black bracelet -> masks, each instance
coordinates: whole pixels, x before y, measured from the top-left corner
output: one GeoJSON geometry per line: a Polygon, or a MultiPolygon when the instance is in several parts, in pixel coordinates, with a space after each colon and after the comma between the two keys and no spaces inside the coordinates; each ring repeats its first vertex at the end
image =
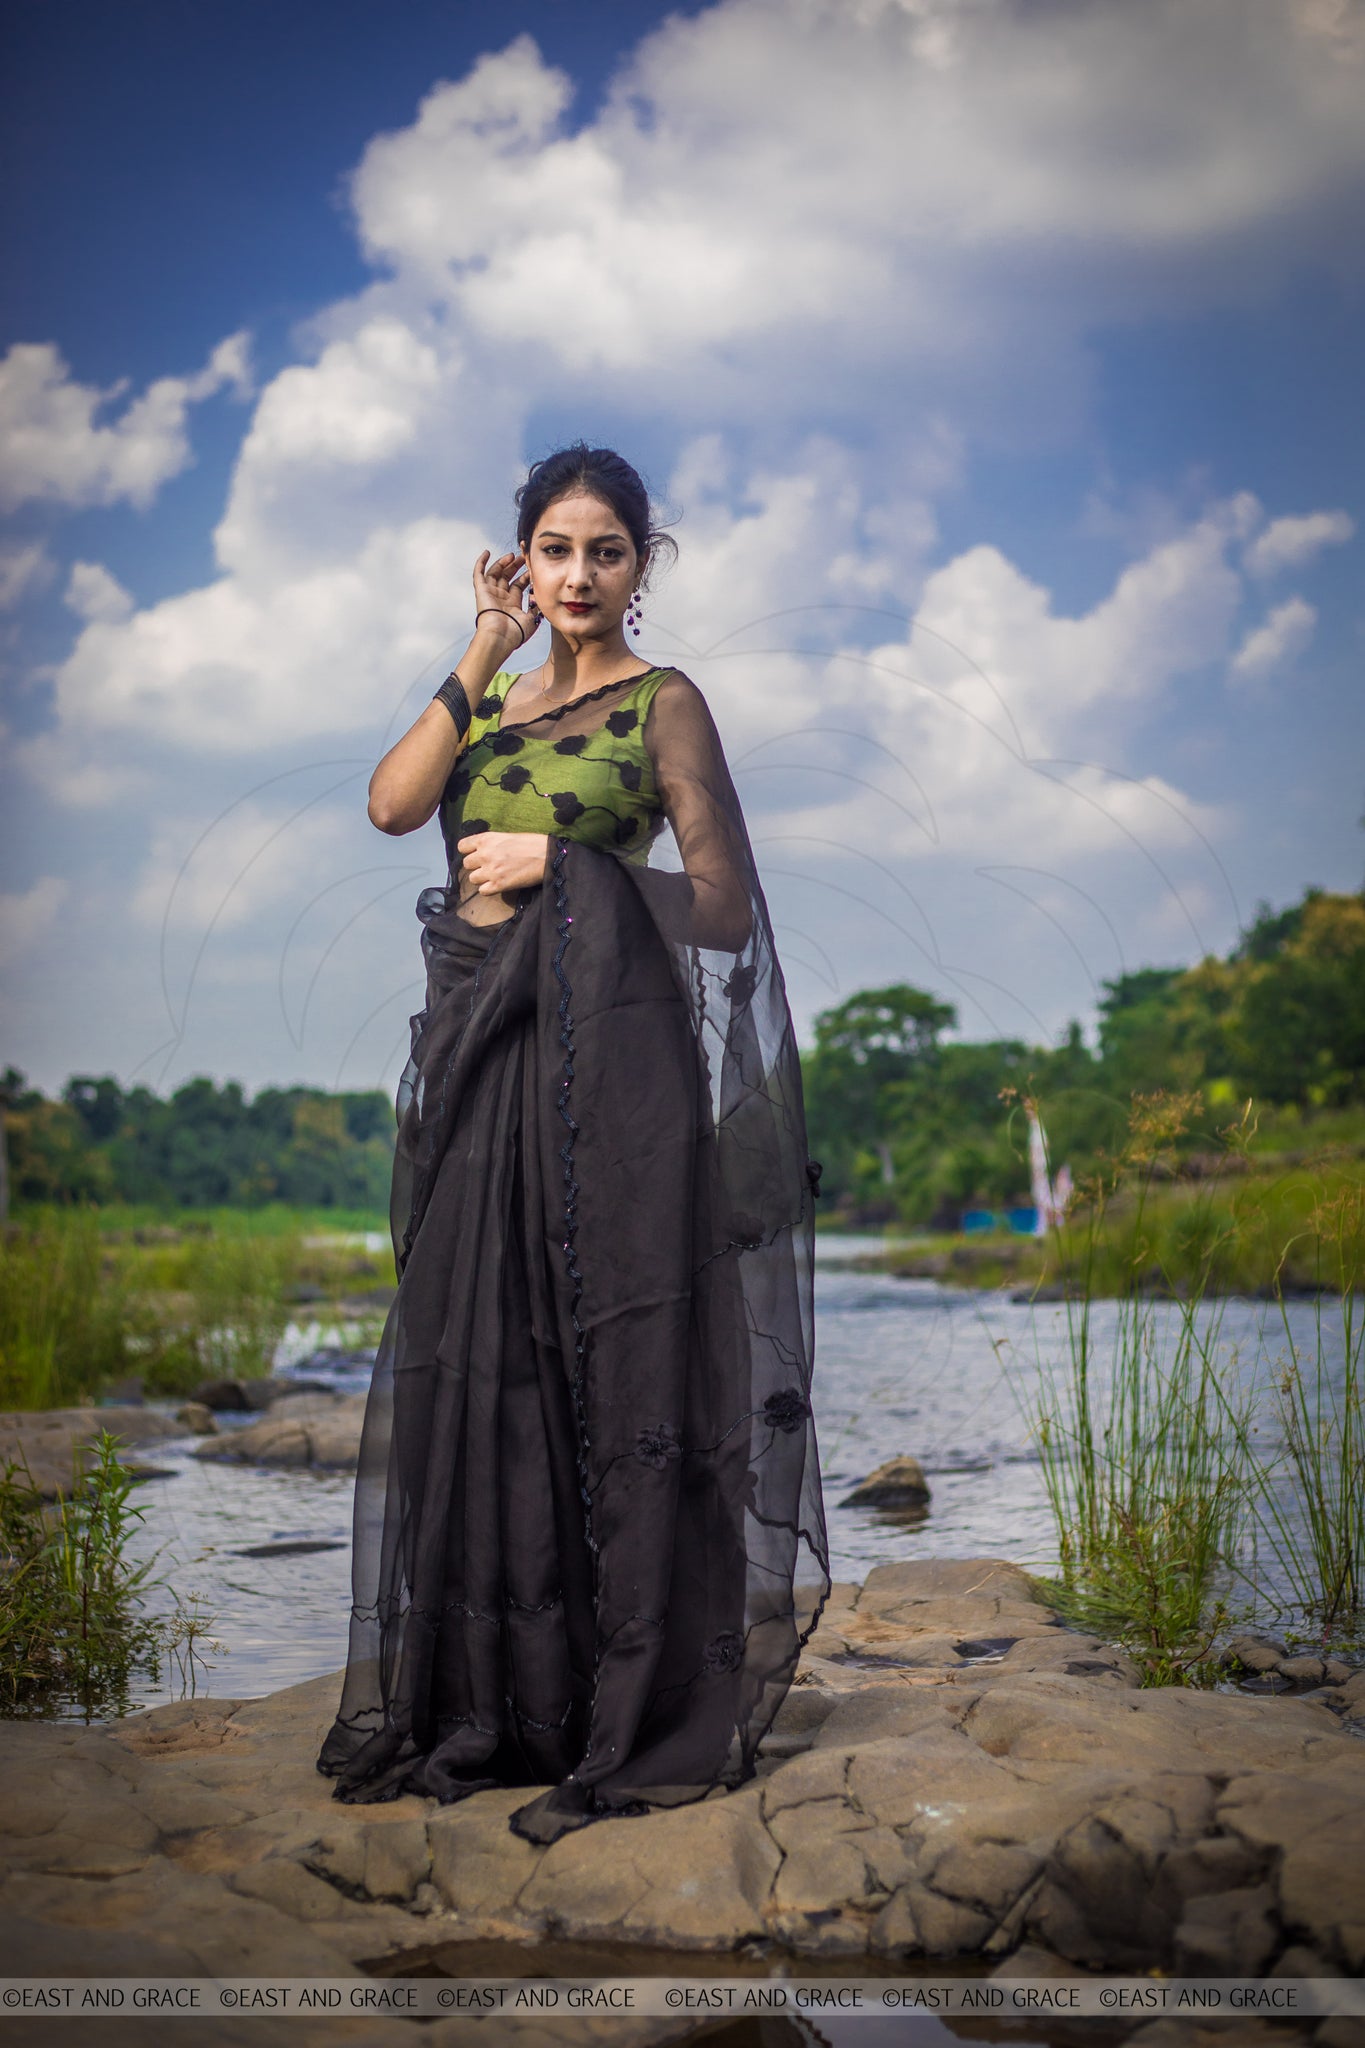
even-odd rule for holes
{"type": "Polygon", "coordinates": [[[494,613],[502,617],[514,619],[523,630],[520,644],[524,645],[532,634],[523,629],[530,623],[532,633],[536,628],[538,621],[529,621],[525,615],[499,607],[485,607],[476,612],[476,629],[478,619],[488,613],[494,613]]]}
{"type": "Polygon", "coordinates": [[[452,671],[436,692],[433,701],[441,701],[446,707],[454,721],[458,738],[463,739],[472,724],[472,714],[464,687],[457,672],[452,671]]]}

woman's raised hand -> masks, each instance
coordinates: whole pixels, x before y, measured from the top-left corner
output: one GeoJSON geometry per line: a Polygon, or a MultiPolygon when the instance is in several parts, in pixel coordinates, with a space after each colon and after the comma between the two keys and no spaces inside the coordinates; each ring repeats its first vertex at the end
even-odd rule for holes
{"type": "Polygon", "coordinates": [[[495,561],[490,560],[491,551],[485,550],[474,565],[473,580],[477,610],[476,631],[489,630],[504,636],[510,650],[523,644],[537,629],[541,621],[541,613],[528,593],[529,574],[519,553],[504,554],[495,561]],[[505,627],[492,615],[500,611],[510,623],[505,627]]]}

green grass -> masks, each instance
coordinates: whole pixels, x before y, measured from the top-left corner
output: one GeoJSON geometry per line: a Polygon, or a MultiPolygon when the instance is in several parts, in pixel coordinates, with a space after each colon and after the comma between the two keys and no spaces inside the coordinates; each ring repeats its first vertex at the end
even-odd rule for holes
{"type": "Polygon", "coordinates": [[[1178,1194],[1157,1181],[1181,1135],[1191,1104],[1186,1097],[1135,1098],[1129,1147],[1054,1234],[1054,1270],[1065,1272],[1075,1298],[1067,1299],[1067,1352],[1062,1364],[1041,1361],[1033,1394],[1020,1393],[1038,1450],[1058,1543],[1059,1576],[1051,1583],[1061,1609],[1074,1621],[1120,1636],[1153,1683],[1199,1679],[1229,1621],[1245,1617],[1268,1599],[1256,1562],[1263,1546],[1277,1562],[1299,1616],[1327,1640],[1353,1637],[1365,1606],[1365,1337],[1357,1288],[1365,1275],[1365,1190],[1357,1173],[1319,1167],[1311,1179],[1245,1183],[1229,1198],[1214,1179],[1178,1194]],[[1287,1353],[1249,1363],[1224,1343],[1217,1295],[1250,1258],[1278,1303],[1287,1353]],[[1285,1285],[1297,1274],[1319,1290],[1311,1347],[1296,1346],[1285,1303],[1285,1285]],[[1116,1294],[1112,1335],[1097,1342],[1095,1300],[1116,1294]],[[1345,1356],[1338,1368],[1325,1301],[1336,1294],[1345,1356]],[[1229,1612],[1239,1586],[1243,1617],[1229,1612]]]}
{"type": "Polygon", "coordinates": [[[275,1347],[291,1318],[337,1320],[334,1306],[349,1297],[377,1294],[394,1282],[391,1252],[370,1253],[346,1238],[375,1227],[372,1217],[275,1209],[186,1213],[171,1219],[153,1212],[64,1208],[29,1211],[0,1233],[0,1407],[31,1409],[75,1404],[132,1379],[149,1395],[184,1395],[210,1377],[258,1375],[268,1370],[275,1347]]]}
{"type": "Polygon", "coordinates": [[[127,1555],[128,1538],[144,1513],[130,1498],[135,1481],[118,1460],[114,1437],[101,1431],[88,1471],[75,1458],[71,1488],[52,1508],[40,1499],[22,1462],[8,1461],[0,1475],[0,1714],[49,1715],[76,1708],[87,1718],[128,1711],[130,1690],[139,1674],[155,1681],[167,1659],[180,1671],[182,1690],[195,1691],[198,1665],[218,1646],[207,1639],[211,1623],[196,1601],[177,1601],[170,1617],[152,1616],[145,1607],[149,1594],[165,1584],[154,1576],[154,1560],[133,1565],[127,1555]]]}
{"type": "MultiPolygon", "coordinates": [[[[926,1234],[908,1240],[887,1236],[885,1253],[859,1262],[908,1277],[933,1277],[953,1286],[1052,1289],[1120,1298],[1135,1288],[1200,1295],[1265,1295],[1338,1289],[1341,1255],[1336,1233],[1319,1228],[1324,1214],[1365,1187],[1365,1163],[1347,1159],[1270,1171],[1229,1167],[1219,1176],[1197,1180],[1149,1181],[1141,1192],[1121,1177],[1098,1192],[1093,1180],[1060,1228],[1040,1240],[999,1232],[964,1237],[926,1234]]],[[[1349,1252],[1365,1272],[1365,1227],[1358,1218],[1349,1223],[1349,1252]]]]}
{"type": "Polygon", "coordinates": [[[1340,1629],[1352,1627],[1365,1608],[1365,1328],[1360,1287],[1365,1271],[1356,1254],[1365,1192],[1358,1189],[1318,1220],[1322,1235],[1331,1241],[1334,1228],[1340,1257],[1334,1313],[1315,1303],[1312,1347],[1296,1345],[1288,1317],[1281,1315],[1285,1349],[1277,1361],[1273,1393],[1280,1434],[1280,1454],[1260,1495],[1260,1532],[1293,1590],[1298,1605],[1328,1641],[1340,1629]],[[1331,1364],[1337,1344],[1329,1339],[1329,1314],[1340,1332],[1340,1375],[1331,1364]]]}
{"type": "Polygon", "coordinates": [[[1230,1560],[1241,1555],[1254,1506],[1255,1484],[1247,1449],[1253,1429],[1251,1394],[1229,1393],[1217,1309],[1181,1301],[1171,1317],[1149,1301],[1133,1298],[1119,1305],[1113,1337],[1097,1343],[1092,1303],[1068,1304],[1068,1357],[1059,1368],[1040,1365],[1039,1392],[1025,1402],[1057,1534],[1060,1575],[1053,1587],[1058,1603],[1071,1621],[1122,1640],[1142,1666],[1145,1683],[1166,1683],[1198,1675],[1230,1615],[1214,1591],[1230,1560]]]}

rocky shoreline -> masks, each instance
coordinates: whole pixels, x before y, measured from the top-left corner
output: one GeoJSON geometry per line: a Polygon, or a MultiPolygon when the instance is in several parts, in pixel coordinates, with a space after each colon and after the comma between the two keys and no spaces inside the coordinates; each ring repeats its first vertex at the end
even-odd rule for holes
{"type": "MultiPolygon", "coordinates": [[[[5,1975],[346,1976],[505,1974],[647,1969],[677,1955],[709,1959],[716,1972],[954,1970],[1049,1975],[1099,1969],[1211,1975],[1365,1975],[1365,1674],[1257,1636],[1230,1645],[1246,1691],[1145,1690],[1123,1652],[1062,1625],[1023,1570],[993,1559],[890,1564],[834,1591],[748,1787],[678,1811],[601,1823],[541,1851],[510,1834],[506,1818],[525,1790],[481,1794],[450,1808],[410,1796],[377,1808],[338,1805],[312,1761],[337,1704],[339,1673],[258,1699],[185,1701],[109,1723],[0,1722],[0,1830],[5,1975]]],[[[176,1414],[137,1405],[0,1416],[0,1454],[22,1453],[48,1498],[69,1486],[73,1457],[106,1426],[134,1447],[129,1466],[155,1477],[145,1452],[160,1439],[197,1432],[196,1456],[342,1471],[354,1467],[365,1398],[284,1379],[209,1387],[176,1414]]],[[[407,2040],[409,2021],[163,2019],[158,2039],[257,2044],[281,2026],[292,2043],[407,2040]]],[[[575,2041],[601,2027],[619,2048],[706,2035],[701,2022],[578,2018],[575,2041]]],[[[929,1489],[915,1461],[902,1458],[864,1481],[870,1497],[920,1501],[929,1489]]],[[[1107,2022],[1106,2038],[1177,2048],[1205,2039],[1196,2029],[1107,2022]]],[[[1353,2023],[1330,2021],[1252,2037],[1347,2048],[1353,2023]]],[[[545,2021],[501,2020],[520,2048],[564,2037],[545,2021]]],[[[435,2044],[465,2042],[474,2017],[431,2022],[435,2044]]],[[[81,2023],[44,2019],[41,2040],[55,2048],[81,2023]]],[[[112,2019],[107,2048],[139,2039],[132,2020],[112,2019]]]]}
{"type": "MultiPolygon", "coordinates": [[[[339,1805],[312,1763],[339,1696],[336,1673],[261,1699],[184,1701],[96,1727],[28,1721],[0,1724],[5,1975],[401,1975],[485,1970],[489,1943],[511,1957],[565,1943],[643,1954],[690,1951],[753,1969],[954,1966],[1022,1973],[1099,1969],[1306,1976],[1365,1972],[1365,1672],[1303,1696],[1142,1689],[1123,1653],[1060,1625],[1016,1566],[978,1559],[887,1564],[831,1599],[748,1787],[680,1810],[596,1824],[542,1851],[510,1834],[506,1819],[525,1791],[485,1792],[450,1808],[410,1796],[374,1808],[339,1805]]],[[[158,2039],[258,2043],[281,2021],[163,2020],[158,2039]]],[[[696,2023],[610,2021],[612,2042],[665,2041],[701,2032],[696,2023]]],[[[347,2039],[348,2020],[288,2021],[291,2043],[347,2039]]],[[[1163,2022],[1106,2035],[1158,2044],[1198,2039],[1163,2022]]],[[[384,2044],[407,2022],[366,2017],[352,2037],[384,2044]]],[[[1346,2048],[1341,2022],[1326,2022],[1286,2037],[1346,2048]]],[[[463,2043],[477,2019],[433,2021],[427,2039],[463,2043]]],[[[559,2037],[510,2019],[499,2023],[519,2043],[559,2037]]],[[[44,2020],[41,2039],[55,2048],[78,2023],[44,2020]]]]}

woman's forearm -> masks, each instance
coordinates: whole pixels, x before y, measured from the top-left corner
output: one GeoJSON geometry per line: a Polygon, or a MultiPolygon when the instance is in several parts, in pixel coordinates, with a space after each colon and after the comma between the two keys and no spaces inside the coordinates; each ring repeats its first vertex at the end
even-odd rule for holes
{"type": "MultiPolygon", "coordinates": [[[[407,732],[382,758],[370,779],[368,813],[373,824],[388,834],[401,835],[417,829],[433,816],[467,736],[459,735],[445,703],[434,698],[407,732]]],[[[494,675],[520,642],[515,626],[502,628],[492,616],[478,622],[473,639],[456,666],[471,712],[476,711],[494,675]]]]}

